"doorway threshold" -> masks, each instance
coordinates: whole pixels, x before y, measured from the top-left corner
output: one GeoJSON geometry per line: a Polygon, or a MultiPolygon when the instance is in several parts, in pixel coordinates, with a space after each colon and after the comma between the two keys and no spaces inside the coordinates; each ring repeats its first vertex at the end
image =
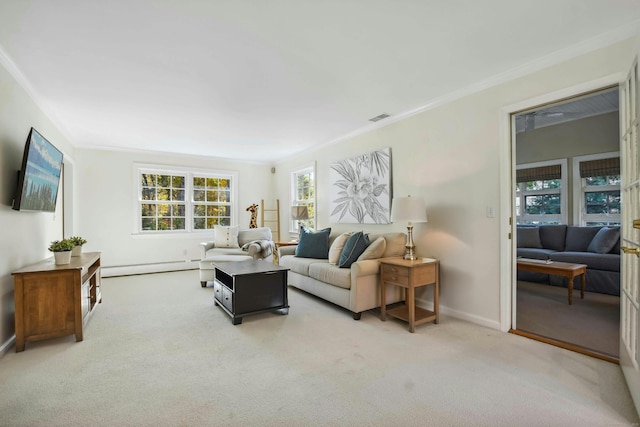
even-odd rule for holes
{"type": "Polygon", "coordinates": [[[619,358],[611,355],[593,350],[570,343],[534,333],[516,329],[510,329],[509,333],[521,336],[538,341],[551,345],[599,359],[615,364],[619,364],[619,358]]]}

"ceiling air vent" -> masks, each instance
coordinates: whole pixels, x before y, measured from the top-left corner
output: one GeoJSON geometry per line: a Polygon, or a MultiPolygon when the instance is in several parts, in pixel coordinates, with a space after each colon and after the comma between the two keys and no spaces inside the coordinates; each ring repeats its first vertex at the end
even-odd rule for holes
{"type": "Polygon", "coordinates": [[[389,114],[384,113],[370,119],[369,120],[369,121],[374,122],[376,122],[386,118],[390,116],[389,114]]]}

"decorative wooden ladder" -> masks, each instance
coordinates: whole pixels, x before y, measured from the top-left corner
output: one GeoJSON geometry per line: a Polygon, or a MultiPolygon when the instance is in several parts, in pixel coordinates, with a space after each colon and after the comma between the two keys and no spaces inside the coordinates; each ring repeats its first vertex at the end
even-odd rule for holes
{"type": "Polygon", "coordinates": [[[260,216],[261,218],[261,227],[267,226],[271,229],[272,237],[275,242],[280,242],[280,210],[279,199],[275,199],[275,209],[266,209],[264,198],[261,202],[260,216]],[[265,218],[265,213],[268,213],[267,218],[265,218]]]}

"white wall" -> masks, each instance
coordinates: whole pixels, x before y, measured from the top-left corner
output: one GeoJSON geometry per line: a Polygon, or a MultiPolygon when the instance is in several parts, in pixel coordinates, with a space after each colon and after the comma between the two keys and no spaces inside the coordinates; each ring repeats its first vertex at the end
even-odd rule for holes
{"type": "MultiPolygon", "coordinates": [[[[507,106],[616,73],[627,71],[636,47],[634,41],[628,40],[482,91],[355,137],[282,162],[278,165],[277,194],[283,200],[288,194],[290,171],[313,160],[317,160],[317,223],[319,228],[330,226],[337,232],[356,229],[374,232],[391,231],[406,231],[406,223],[386,226],[328,223],[328,173],[330,163],[362,153],[391,146],[393,194],[397,196],[412,195],[425,197],[429,223],[415,225],[414,236],[418,255],[438,257],[441,262],[441,308],[444,312],[491,327],[500,328],[500,305],[501,245],[511,245],[510,240],[500,241],[501,227],[507,227],[508,221],[500,225],[501,179],[502,110],[507,106]],[[493,207],[496,215],[493,219],[486,216],[487,207],[493,207]]],[[[430,290],[420,290],[417,295],[425,305],[431,298],[430,290]]]]}
{"type": "Polygon", "coordinates": [[[34,127],[63,153],[65,157],[73,156],[73,148],[66,139],[22,87],[4,67],[0,66],[0,225],[0,294],[0,354],[14,335],[14,303],[12,271],[51,256],[47,249],[49,242],[63,237],[62,225],[61,194],[58,195],[58,203],[55,214],[51,213],[17,212],[11,209],[16,183],[16,173],[21,167],[23,152],[29,129],[34,127]]]}
{"type": "Polygon", "coordinates": [[[275,206],[275,199],[272,192],[274,175],[270,172],[271,166],[202,157],[140,152],[111,151],[87,149],[77,149],[74,167],[80,178],[76,186],[76,204],[81,215],[77,223],[77,232],[88,240],[84,250],[102,252],[102,265],[108,267],[191,260],[200,258],[200,242],[206,238],[202,235],[152,236],[142,237],[134,234],[133,220],[136,216],[134,201],[135,192],[133,164],[138,163],[232,171],[238,172],[238,189],[239,199],[237,224],[243,227],[249,227],[250,213],[244,209],[254,203],[259,204],[263,198],[267,207],[275,206]]]}

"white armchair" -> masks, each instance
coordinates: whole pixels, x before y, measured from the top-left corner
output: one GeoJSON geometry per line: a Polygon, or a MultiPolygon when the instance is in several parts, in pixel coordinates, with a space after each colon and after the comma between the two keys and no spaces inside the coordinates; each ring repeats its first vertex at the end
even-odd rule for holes
{"type": "Polygon", "coordinates": [[[215,240],[200,243],[201,248],[200,275],[201,286],[206,287],[208,281],[214,281],[214,262],[240,261],[254,259],[261,259],[269,261],[273,260],[273,252],[275,248],[275,244],[272,239],[272,234],[270,228],[266,227],[257,228],[241,229],[238,232],[238,247],[231,248],[225,247],[215,247],[215,240]]]}

